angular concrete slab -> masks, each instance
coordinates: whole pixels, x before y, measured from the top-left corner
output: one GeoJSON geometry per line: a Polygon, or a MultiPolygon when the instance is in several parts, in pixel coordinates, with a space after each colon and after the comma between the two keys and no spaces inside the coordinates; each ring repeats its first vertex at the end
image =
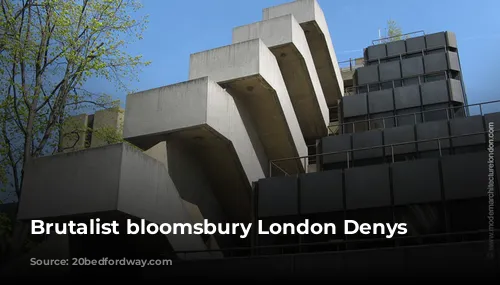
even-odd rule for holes
{"type": "Polygon", "coordinates": [[[91,145],[89,147],[97,147],[107,145],[111,142],[116,142],[116,139],[120,137],[123,131],[124,115],[124,110],[120,108],[109,108],[111,109],[106,109],[95,112],[93,120],[91,145]]]}
{"type": "Polygon", "coordinates": [[[341,73],[336,55],[334,49],[326,20],[323,12],[316,0],[299,0],[272,7],[263,10],[263,20],[280,17],[286,15],[291,14],[295,17],[302,27],[305,33],[322,87],[327,100],[328,105],[337,105],[337,101],[344,95],[344,86],[341,73]]]}
{"type": "MultiPolygon", "coordinates": [[[[228,216],[238,220],[250,220],[251,182],[264,178],[267,171],[268,161],[258,137],[254,134],[251,126],[246,126],[239,111],[234,98],[223,90],[219,85],[205,77],[181,83],[128,95],[127,99],[124,129],[124,139],[142,148],[148,148],[166,139],[167,143],[175,141],[190,147],[197,163],[202,165],[211,183],[215,196],[228,216]]],[[[198,179],[193,171],[190,179],[198,179]]],[[[179,189],[182,197],[183,190],[179,189]]],[[[169,167],[176,167],[175,163],[169,167]]]]}
{"type": "Polygon", "coordinates": [[[261,39],[276,57],[284,80],[297,116],[303,134],[306,141],[314,140],[327,135],[327,127],[329,123],[329,113],[328,108],[315,67],[313,60],[304,32],[292,14],[284,16],[239,27],[233,29],[233,43],[238,43],[254,39],[261,39]]]}
{"type": "MultiPolygon", "coordinates": [[[[308,156],[307,147],[303,136],[285,84],[275,57],[260,39],[256,39],[190,55],[191,56],[189,78],[194,79],[208,76],[214,81],[225,88],[227,92],[235,98],[238,107],[249,114],[250,120],[244,120],[244,122],[250,121],[255,127],[269,160],[288,158],[300,156],[308,156]]],[[[280,167],[291,174],[304,172],[307,161],[301,160],[289,160],[280,162],[280,167]]]]}
{"type": "MultiPolygon", "coordinates": [[[[84,216],[108,217],[107,213],[122,217],[134,217],[143,219],[153,223],[192,223],[191,219],[176,188],[162,163],[127,144],[115,144],[102,147],[94,148],[76,152],[64,153],[36,159],[26,166],[22,197],[22,202],[19,209],[18,218],[22,220],[36,219],[55,220],[62,220],[84,216]]],[[[200,236],[192,235],[167,235],[168,241],[175,250],[201,250],[206,248],[200,236]]]]}

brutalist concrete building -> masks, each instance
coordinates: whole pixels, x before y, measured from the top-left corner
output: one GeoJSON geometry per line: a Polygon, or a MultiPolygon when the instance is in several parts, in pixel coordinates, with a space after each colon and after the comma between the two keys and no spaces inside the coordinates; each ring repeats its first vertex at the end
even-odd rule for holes
{"type": "Polygon", "coordinates": [[[488,165],[490,136],[500,125],[500,113],[484,113],[481,103],[474,114],[469,106],[461,69],[456,35],[450,31],[416,35],[401,40],[372,44],[365,49],[363,63],[344,76],[338,63],[323,12],[315,0],[299,0],[263,10],[263,20],[233,29],[232,44],[191,55],[188,81],[128,95],[123,120],[123,135],[128,143],[98,146],[37,159],[26,168],[26,179],[18,219],[82,220],[97,216],[103,220],[144,219],[152,223],[213,221],[226,222],[300,223],[307,219],[313,222],[334,222],[340,226],[336,235],[294,235],[260,236],[254,233],[247,239],[226,235],[203,236],[190,235],[101,237],[67,237],[69,256],[166,256],[177,260],[175,270],[145,268],[141,272],[164,274],[199,274],[236,273],[242,276],[277,273],[288,275],[315,272],[336,276],[365,269],[371,273],[398,275],[417,274],[422,271],[445,275],[482,264],[485,275],[499,269],[498,258],[485,259],[485,255],[496,251],[489,220],[492,193],[498,193],[497,178],[489,193],[490,171],[497,177],[500,172],[488,165]],[[408,223],[408,234],[387,240],[383,234],[345,235],[341,227],[345,219],[366,223],[408,223]]]}

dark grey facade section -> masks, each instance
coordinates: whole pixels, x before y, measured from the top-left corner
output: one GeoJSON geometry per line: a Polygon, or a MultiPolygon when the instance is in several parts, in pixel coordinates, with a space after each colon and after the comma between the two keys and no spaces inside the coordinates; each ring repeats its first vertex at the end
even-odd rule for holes
{"type": "Polygon", "coordinates": [[[372,83],[376,83],[380,80],[379,79],[378,65],[370,65],[362,67],[361,67],[355,70],[356,77],[356,85],[363,85],[372,83]]]}
{"type": "MultiPolygon", "coordinates": [[[[484,132],[483,118],[480,114],[476,116],[467,117],[461,118],[457,118],[450,121],[450,130],[451,136],[460,136],[464,135],[477,133],[484,132]]],[[[452,138],[452,143],[453,147],[467,146],[471,145],[484,144],[486,139],[484,133],[479,135],[465,136],[456,138],[452,138]]]]}
{"type": "MultiPolygon", "coordinates": [[[[381,130],[371,130],[368,131],[357,133],[352,134],[353,149],[365,148],[377,146],[383,146],[383,138],[381,130]]],[[[383,147],[374,148],[366,150],[354,151],[353,157],[357,160],[362,159],[382,157],[383,155],[383,147]]]]}
{"type": "Polygon", "coordinates": [[[414,126],[399,126],[401,127],[389,128],[384,130],[384,145],[396,144],[400,143],[413,142],[413,143],[401,145],[397,145],[392,147],[387,147],[385,151],[386,156],[391,155],[393,151],[395,155],[400,154],[411,153],[416,152],[415,133],[414,126]]]}
{"type": "Polygon", "coordinates": [[[398,109],[403,109],[417,107],[421,107],[420,89],[420,85],[409,85],[411,86],[406,86],[394,88],[394,92],[395,108],[398,109]]]}
{"type": "Polygon", "coordinates": [[[343,184],[343,175],[342,170],[331,170],[329,171],[325,171],[300,175],[299,179],[300,185],[300,213],[304,214],[324,212],[330,212],[344,209],[343,184]]]}
{"type": "Polygon", "coordinates": [[[394,56],[406,53],[406,45],[404,40],[400,40],[398,41],[390,42],[386,44],[387,54],[387,56],[394,56]]]}
{"type": "Polygon", "coordinates": [[[455,33],[448,31],[446,32],[445,32],[448,46],[453,48],[457,48],[457,42],[455,33]]]}
{"type": "MultiPolygon", "coordinates": [[[[416,125],[417,135],[417,140],[427,140],[441,138],[445,137],[449,137],[449,129],[447,121],[437,121],[435,122],[428,122],[416,125]]],[[[421,151],[438,150],[438,144],[437,140],[432,140],[434,141],[430,141],[418,143],[418,150],[421,151]]],[[[441,148],[449,148],[449,139],[441,139],[440,142],[441,148]]]]}
{"type": "Polygon", "coordinates": [[[344,117],[353,117],[366,115],[368,113],[367,102],[367,95],[368,94],[365,93],[361,94],[357,94],[343,97],[342,100],[343,113],[344,117]]]}
{"type": "Polygon", "coordinates": [[[399,205],[416,204],[434,202],[441,200],[441,189],[439,169],[439,163],[438,159],[422,159],[422,160],[399,162],[392,164],[392,173],[394,197],[394,204],[399,205]]]}
{"type": "Polygon", "coordinates": [[[459,154],[451,156],[446,156],[442,158],[442,164],[443,182],[445,193],[446,200],[455,199],[464,199],[487,196],[488,176],[487,152],[474,152],[476,153],[459,154]]]}
{"type": "Polygon", "coordinates": [[[407,51],[408,53],[412,52],[416,52],[424,50],[426,47],[425,41],[425,37],[423,36],[418,36],[420,37],[415,37],[407,39],[406,41],[406,45],[407,51]]]}
{"type": "Polygon", "coordinates": [[[448,69],[447,56],[448,55],[444,52],[437,53],[429,54],[424,56],[424,61],[425,73],[430,73],[444,71],[448,69]]]}
{"type": "Polygon", "coordinates": [[[448,80],[449,86],[450,96],[450,100],[456,102],[460,103],[464,103],[464,96],[461,82],[458,80],[454,79],[450,79],[448,80]]]}
{"type": "Polygon", "coordinates": [[[428,82],[421,84],[422,101],[423,105],[428,105],[440,103],[445,103],[449,101],[448,88],[448,81],[444,80],[428,82]]]}
{"type": "Polygon", "coordinates": [[[409,125],[414,125],[422,122],[422,118],[421,111],[420,107],[413,107],[415,108],[410,108],[397,110],[397,122],[398,126],[409,125]]]}
{"type": "MultiPolygon", "coordinates": [[[[352,149],[351,138],[351,134],[344,134],[340,135],[323,137],[321,140],[321,148],[320,153],[327,153],[348,150],[352,149]]],[[[323,164],[337,163],[340,162],[347,161],[347,157],[352,154],[345,152],[347,153],[343,153],[328,155],[324,155],[322,159],[323,159],[323,164]]]]}
{"type": "Polygon", "coordinates": [[[459,61],[458,54],[454,52],[449,52],[447,53],[449,68],[450,70],[459,71],[461,70],[459,61]]]}
{"type": "Polygon", "coordinates": [[[436,33],[427,35],[425,36],[426,40],[426,45],[427,49],[439,48],[443,48],[446,47],[447,43],[446,40],[446,36],[444,32],[439,32],[441,33],[436,33]]]}
{"type": "Polygon", "coordinates": [[[402,78],[401,77],[401,71],[400,62],[398,61],[389,61],[391,62],[386,62],[379,64],[380,81],[383,82],[389,81],[402,78]]]}
{"type": "Polygon", "coordinates": [[[385,44],[380,44],[376,45],[373,45],[366,48],[367,56],[368,56],[368,60],[374,60],[386,57],[387,56],[385,44]]]}
{"type": "Polygon", "coordinates": [[[368,93],[369,110],[370,114],[385,112],[392,111],[394,110],[393,93],[393,89],[384,89],[386,90],[381,90],[368,93]]]}
{"type": "Polygon", "coordinates": [[[346,210],[387,206],[391,204],[389,172],[389,166],[386,164],[351,168],[345,170],[346,210]]]}
{"type": "Polygon", "coordinates": [[[258,185],[258,215],[261,217],[284,216],[289,215],[298,215],[298,181],[297,177],[285,176],[283,177],[273,177],[259,180],[258,185]]]}
{"type": "Polygon", "coordinates": [[[423,61],[421,56],[417,57],[415,57],[404,59],[401,62],[402,76],[406,78],[409,77],[416,76],[424,74],[424,68],[423,61]]]}
{"type": "Polygon", "coordinates": [[[423,111],[424,111],[422,115],[423,119],[424,122],[437,121],[447,120],[450,119],[449,111],[448,108],[450,107],[448,102],[444,102],[446,103],[441,103],[429,105],[424,106],[423,111]]]}

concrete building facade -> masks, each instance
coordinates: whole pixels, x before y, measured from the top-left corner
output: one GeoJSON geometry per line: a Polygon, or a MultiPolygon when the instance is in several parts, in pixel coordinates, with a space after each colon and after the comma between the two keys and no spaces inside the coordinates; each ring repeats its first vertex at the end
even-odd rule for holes
{"type": "MultiPolygon", "coordinates": [[[[214,223],[263,221],[267,225],[276,222],[300,223],[305,218],[318,222],[334,222],[340,226],[346,218],[368,223],[407,223],[411,225],[407,237],[388,240],[381,235],[297,235],[259,236],[255,233],[246,239],[224,235],[204,236],[200,235],[104,238],[67,237],[78,249],[69,246],[68,254],[77,257],[93,246],[95,255],[166,256],[179,260],[175,271],[146,269],[139,274],[215,274],[219,270],[251,277],[255,271],[290,275],[317,271],[331,276],[364,267],[387,274],[387,267],[411,274],[434,267],[437,263],[426,263],[438,250],[441,260],[454,261],[457,251],[465,255],[460,266],[482,262],[487,269],[498,265],[498,259],[485,263],[477,251],[484,246],[488,197],[488,136],[500,127],[500,113],[469,115],[455,34],[448,31],[370,46],[365,49],[363,64],[342,74],[323,12],[315,0],[299,0],[263,10],[262,21],[234,28],[230,45],[191,54],[188,81],[128,95],[124,112],[94,114],[92,126],[101,126],[101,121],[118,128],[123,120],[123,137],[126,143],[110,144],[92,139],[89,150],[85,148],[82,131],[64,143],[71,151],[37,159],[27,166],[18,218],[60,221],[98,217],[103,220],[144,219],[151,223],[192,222],[208,219],[214,223]],[[470,244],[454,243],[471,234],[470,244]],[[55,173],[63,180],[46,179],[55,173]],[[491,131],[491,121],[498,126],[491,131]],[[133,242],[135,249],[126,246],[133,242]],[[389,249],[374,250],[383,246],[389,249]]],[[[89,126],[88,115],[73,118],[77,125],[89,126]]]]}

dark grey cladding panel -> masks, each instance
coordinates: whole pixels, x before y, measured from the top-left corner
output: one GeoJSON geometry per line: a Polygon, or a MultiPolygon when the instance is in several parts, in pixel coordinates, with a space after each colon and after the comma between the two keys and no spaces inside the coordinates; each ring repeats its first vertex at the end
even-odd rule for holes
{"type": "Polygon", "coordinates": [[[485,196],[487,195],[489,170],[487,161],[488,157],[488,152],[473,152],[475,153],[460,154],[449,156],[444,156],[442,159],[442,168],[445,196],[447,200],[454,199],[465,199],[485,196]]]}
{"type": "Polygon", "coordinates": [[[426,48],[425,41],[425,37],[423,36],[418,36],[420,37],[415,37],[407,39],[406,42],[406,49],[408,53],[413,52],[421,51],[425,49],[426,48]]]}
{"type": "Polygon", "coordinates": [[[447,46],[446,45],[446,37],[444,32],[438,32],[440,33],[435,33],[424,36],[426,37],[426,43],[427,49],[438,48],[447,46]]]}
{"type": "MultiPolygon", "coordinates": [[[[351,134],[345,134],[341,135],[329,136],[321,138],[321,148],[320,153],[328,153],[340,151],[348,150],[352,149],[351,142],[351,134]]],[[[338,162],[347,161],[347,153],[338,153],[340,154],[324,155],[323,158],[323,164],[337,163],[338,162]]]]}
{"type": "MultiPolygon", "coordinates": [[[[383,146],[383,138],[381,130],[372,130],[359,133],[355,133],[352,135],[353,149],[366,148],[376,146],[383,146]]],[[[381,147],[366,150],[354,151],[353,157],[357,160],[361,159],[383,157],[383,148],[381,147]]]]}
{"type": "Polygon", "coordinates": [[[464,103],[464,98],[463,91],[461,83],[461,81],[454,79],[449,79],[449,84],[450,96],[451,100],[455,102],[464,103]]]}
{"type": "Polygon", "coordinates": [[[391,89],[384,89],[386,90],[381,90],[368,93],[369,111],[370,114],[385,112],[394,110],[393,94],[393,90],[391,89]]]}
{"type": "Polygon", "coordinates": [[[402,76],[405,78],[413,76],[416,76],[424,74],[424,66],[423,61],[421,56],[417,57],[414,57],[401,60],[402,76]]]}
{"type": "Polygon", "coordinates": [[[414,125],[422,122],[422,118],[421,111],[419,107],[404,109],[397,110],[397,122],[398,126],[409,125],[414,125]]]}
{"type": "Polygon", "coordinates": [[[450,118],[449,111],[446,109],[450,108],[448,103],[439,103],[441,104],[425,105],[424,107],[424,111],[422,115],[424,123],[425,122],[447,120],[450,118]]]}
{"type": "MultiPolygon", "coordinates": [[[[388,128],[384,130],[384,145],[403,143],[410,142],[415,142],[415,133],[414,126],[399,126],[401,127],[388,128]]],[[[393,150],[394,154],[412,153],[416,152],[416,143],[411,143],[409,144],[399,145],[393,146],[391,151],[391,147],[386,147],[386,155],[391,155],[393,150]]]]}
{"type": "Polygon", "coordinates": [[[300,175],[300,213],[303,214],[338,211],[343,209],[343,175],[342,170],[331,170],[329,171],[325,171],[300,175]]]}
{"type": "Polygon", "coordinates": [[[383,82],[398,79],[402,78],[401,77],[401,72],[400,61],[389,61],[391,62],[386,62],[379,64],[380,81],[383,82]]]}
{"type": "Polygon", "coordinates": [[[452,70],[456,71],[460,71],[461,70],[459,60],[458,54],[455,52],[449,52],[447,53],[448,59],[449,69],[452,70]]]}
{"type": "Polygon", "coordinates": [[[362,116],[366,115],[368,113],[367,104],[367,96],[366,92],[361,94],[357,94],[343,97],[342,100],[343,114],[345,118],[351,117],[362,116]]]}
{"type": "Polygon", "coordinates": [[[441,53],[437,53],[429,54],[424,56],[424,61],[425,73],[430,73],[444,71],[448,70],[447,55],[445,52],[439,52],[441,53]]]}
{"type": "MultiPolygon", "coordinates": [[[[485,131],[483,123],[483,118],[480,114],[476,116],[467,117],[461,118],[457,118],[450,121],[450,131],[452,136],[457,136],[483,132],[485,131]]],[[[476,135],[460,137],[452,139],[452,143],[454,147],[464,146],[471,145],[484,144],[486,139],[485,133],[484,134],[476,135]]]]}
{"type": "Polygon", "coordinates": [[[346,169],[345,171],[346,207],[348,210],[355,209],[389,206],[391,203],[389,169],[389,164],[379,164],[381,165],[376,165],[346,169]]]}
{"type": "Polygon", "coordinates": [[[448,80],[439,80],[441,81],[426,82],[421,85],[422,101],[423,105],[429,105],[433,104],[449,102],[448,87],[448,80]]]}
{"type": "Polygon", "coordinates": [[[394,89],[394,95],[395,105],[396,109],[403,109],[417,107],[421,107],[420,89],[420,85],[411,85],[409,86],[398,87],[394,89]]]}
{"type": "Polygon", "coordinates": [[[374,45],[367,47],[367,50],[368,60],[374,60],[385,57],[387,57],[385,44],[377,44],[379,45],[374,45]]]}
{"type": "MultiPolygon", "coordinates": [[[[434,122],[430,122],[418,124],[416,125],[417,133],[417,140],[426,140],[445,137],[449,137],[449,129],[447,121],[436,121],[434,122]]],[[[428,141],[426,142],[418,143],[419,151],[438,150],[438,141],[428,141]]],[[[443,138],[440,142],[442,148],[449,148],[449,140],[443,138]]]]}
{"type": "Polygon", "coordinates": [[[275,177],[258,180],[258,213],[260,217],[282,216],[289,215],[294,215],[298,214],[298,184],[297,177],[289,176],[282,177],[275,177]]]}
{"type": "Polygon", "coordinates": [[[375,83],[379,81],[378,65],[367,65],[369,66],[364,66],[357,69],[356,69],[355,73],[356,79],[356,85],[363,85],[373,83],[375,83]]]}
{"type": "Polygon", "coordinates": [[[448,31],[446,32],[447,44],[450,47],[457,48],[457,42],[455,33],[448,31]]]}
{"type": "Polygon", "coordinates": [[[413,161],[397,162],[392,165],[392,175],[394,191],[394,201],[395,205],[399,205],[427,203],[441,200],[441,190],[439,166],[439,161],[436,159],[422,159],[413,161]]]}
{"type": "MultiPolygon", "coordinates": [[[[494,138],[496,142],[500,141],[500,112],[496,112],[494,113],[485,114],[484,117],[484,121],[486,128],[487,131],[489,131],[489,124],[492,123],[494,124],[493,130],[495,130],[494,134],[494,138]]],[[[497,168],[500,169],[500,167],[497,168]]]]}
{"type": "Polygon", "coordinates": [[[390,42],[386,44],[387,50],[387,55],[389,56],[393,56],[402,54],[406,53],[406,47],[405,42],[404,40],[400,40],[398,41],[390,42]]]}

